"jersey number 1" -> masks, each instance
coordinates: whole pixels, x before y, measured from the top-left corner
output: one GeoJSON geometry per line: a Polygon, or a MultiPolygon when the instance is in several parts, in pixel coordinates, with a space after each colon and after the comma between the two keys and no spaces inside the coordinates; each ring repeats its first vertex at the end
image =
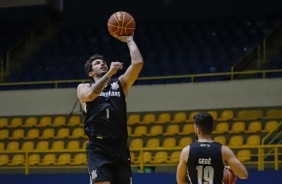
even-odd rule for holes
{"type": "Polygon", "coordinates": [[[109,118],[109,108],[107,108],[106,111],[106,118],[109,118]]]}
{"type": "Polygon", "coordinates": [[[202,166],[197,166],[196,169],[197,169],[198,183],[199,184],[213,184],[214,176],[214,171],[213,167],[209,166],[204,167],[202,166]]]}

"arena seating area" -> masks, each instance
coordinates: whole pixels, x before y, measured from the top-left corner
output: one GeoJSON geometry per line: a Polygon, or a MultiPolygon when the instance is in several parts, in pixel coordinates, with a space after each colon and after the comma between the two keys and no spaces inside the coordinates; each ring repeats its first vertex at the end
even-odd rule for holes
{"type": "MultiPolygon", "coordinates": [[[[280,50],[276,56],[270,60],[266,67],[268,69],[278,69],[282,68],[282,50],[280,50]]],[[[281,73],[274,73],[273,75],[275,76],[269,76],[272,77],[281,77],[281,73]]]]}
{"type": "Polygon", "coordinates": [[[22,25],[16,24],[18,25],[5,25],[0,27],[0,43],[1,41],[0,50],[0,58],[5,58],[6,52],[18,42],[25,38],[29,32],[30,30],[30,26],[28,25],[22,25]]]}
{"type": "MultiPolygon", "coordinates": [[[[75,166],[73,167],[85,166],[86,162],[85,146],[88,141],[84,133],[82,126],[83,117],[80,115],[74,115],[70,117],[66,115],[58,115],[56,116],[40,116],[18,117],[4,117],[0,118],[0,151],[7,151],[10,153],[0,154],[0,168],[13,167],[23,167],[26,163],[25,156],[25,152],[28,152],[28,166],[30,167],[75,166]],[[19,153],[18,151],[25,151],[19,153]]],[[[178,162],[180,152],[183,147],[194,141],[194,127],[192,119],[193,115],[200,111],[183,111],[179,112],[164,112],[132,113],[128,114],[128,126],[129,138],[128,143],[130,147],[133,166],[139,166],[141,157],[140,154],[140,149],[144,149],[143,154],[143,163],[147,166],[159,166],[170,165],[175,166],[178,162]]],[[[277,127],[282,118],[282,109],[272,108],[267,109],[235,109],[213,110],[207,111],[214,117],[215,121],[213,135],[214,140],[230,147],[241,147],[234,152],[242,162],[256,164],[258,160],[257,153],[257,149],[248,148],[248,146],[257,146],[261,144],[264,136],[268,133],[274,131],[278,131],[277,127]]]]}
{"type": "MultiPolygon", "coordinates": [[[[188,24],[165,24],[161,23],[152,25],[139,25],[136,29],[135,39],[139,46],[144,58],[145,64],[140,76],[141,77],[164,76],[173,75],[198,74],[224,72],[230,72],[232,66],[238,59],[246,54],[256,45],[261,42],[263,37],[267,35],[281,23],[277,20],[246,20],[212,21],[192,22],[188,24]]],[[[123,61],[125,66],[124,70],[128,67],[130,60],[128,50],[125,45],[111,37],[106,27],[94,26],[76,26],[64,25],[57,35],[38,51],[32,55],[28,62],[24,64],[16,71],[10,75],[9,82],[47,81],[58,80],[87,79],[83,66],[85,62],[92,54],[97,53],[103,54],[111,61],[116,60],[123,61]]],[[[182,79],[170,79],[142,80],[136,82],[135,85],[144,84],[157,84],[191,82],[191,78],[184,78],[182,79]]],[[[231,76],[214,76],[212,77],[199,77],[195,79],[196,82],[229,80],[231,76]]],[[[14,86],[13,89],[24,89],[51,88],[55,86],[49,84],[40,84],[42,85],[20,86],[14,86]]],[[[68,83],[59,85],[58,87],[76,87],[78,83],[68,83]]],[[[272,62],[271,67],[280,68],[281,63],[279,59],[272,62]]],[[[279,75],[270,75],[267,77],[279,77],[279,75]]]]}
{"type": "Polygon", "coordinates": [[[40,22],[44,14],[44,7],[40,6],[35,6],[37,7],[28,7],[2,8],[0,12],[1,21],[0,30],[0,59],[6,59],[6,52],[13,47],[20,41],[27,38],[27,37],[34,26],[40,22]]]}

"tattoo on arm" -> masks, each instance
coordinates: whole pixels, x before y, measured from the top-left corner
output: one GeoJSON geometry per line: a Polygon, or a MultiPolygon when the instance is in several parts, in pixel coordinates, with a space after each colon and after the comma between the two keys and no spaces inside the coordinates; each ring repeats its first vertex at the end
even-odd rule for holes
{"type": "Polygon", "coordinates": [[[109,77],[107,76],[102,77],[96,84],[95,84],[91,86],[92,93],[97,94],[101,93],[103,90],[106,83],[109,79],[109,77]]]}

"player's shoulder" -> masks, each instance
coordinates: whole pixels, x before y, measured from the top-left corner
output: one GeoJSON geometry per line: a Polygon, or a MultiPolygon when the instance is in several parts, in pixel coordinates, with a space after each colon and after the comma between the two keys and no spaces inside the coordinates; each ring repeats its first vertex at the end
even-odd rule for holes
{"type": "Polygon", "coordinates": [[[187,154],[189,153],[190,149],[190,145],[188,145],[182,149],[182,153],[187,154]]]}
{"type": "Polygon", "coordinates": [[[221,151],[223,155],[227,155],[231,153],[232,151],[228,146],[222,145],[221,151]]]}
{"type": "Polygon", "coordinates": [[[78,84],[77,88],[88,87],[90,87],[90,83],[82,83],[78,84]]]}
{"type": "Polygon", "coordinates": [[[221,151],[223,159],[224,160],[226,161],[227,160],[230,158],[235,157],[235,156],[233,152],[228,146],[224,146],[223,144],[221,151]]]}
{"type": "Polygon", "coordinates": [[[186,163],[189,156],[190,149],[190,145],[189,145],[185,147],[184,147],[181,152],[180,156],[183,161],[184,159],[186,163]]]}
{"type": "Polygon", "coordinates": [[[230,148],[228,146],[222,145],[222,150],[230,150],[230,148]]]}

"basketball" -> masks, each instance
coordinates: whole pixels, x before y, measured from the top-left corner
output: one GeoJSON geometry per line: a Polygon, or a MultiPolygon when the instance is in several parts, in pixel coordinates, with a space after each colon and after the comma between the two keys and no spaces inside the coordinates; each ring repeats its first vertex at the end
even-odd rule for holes
{"type": "Polygon", "coordinates": [[[134,18],[128,13],[123,11],[119,11],[111,15],[109,19],[107,24],[108,30],[111,35],[115,37],[115,35],[122,36],[132,36],[134,33],[136,24],[134,18]]]}
{"type": "Polygon", "coordinates": [[[223,181],[224,179],[224,184],[235,184],[237,178],[235,174],[232,172],[230,168],[226,167],[225,166],[224,173],[224,177],[223,181]]]}

